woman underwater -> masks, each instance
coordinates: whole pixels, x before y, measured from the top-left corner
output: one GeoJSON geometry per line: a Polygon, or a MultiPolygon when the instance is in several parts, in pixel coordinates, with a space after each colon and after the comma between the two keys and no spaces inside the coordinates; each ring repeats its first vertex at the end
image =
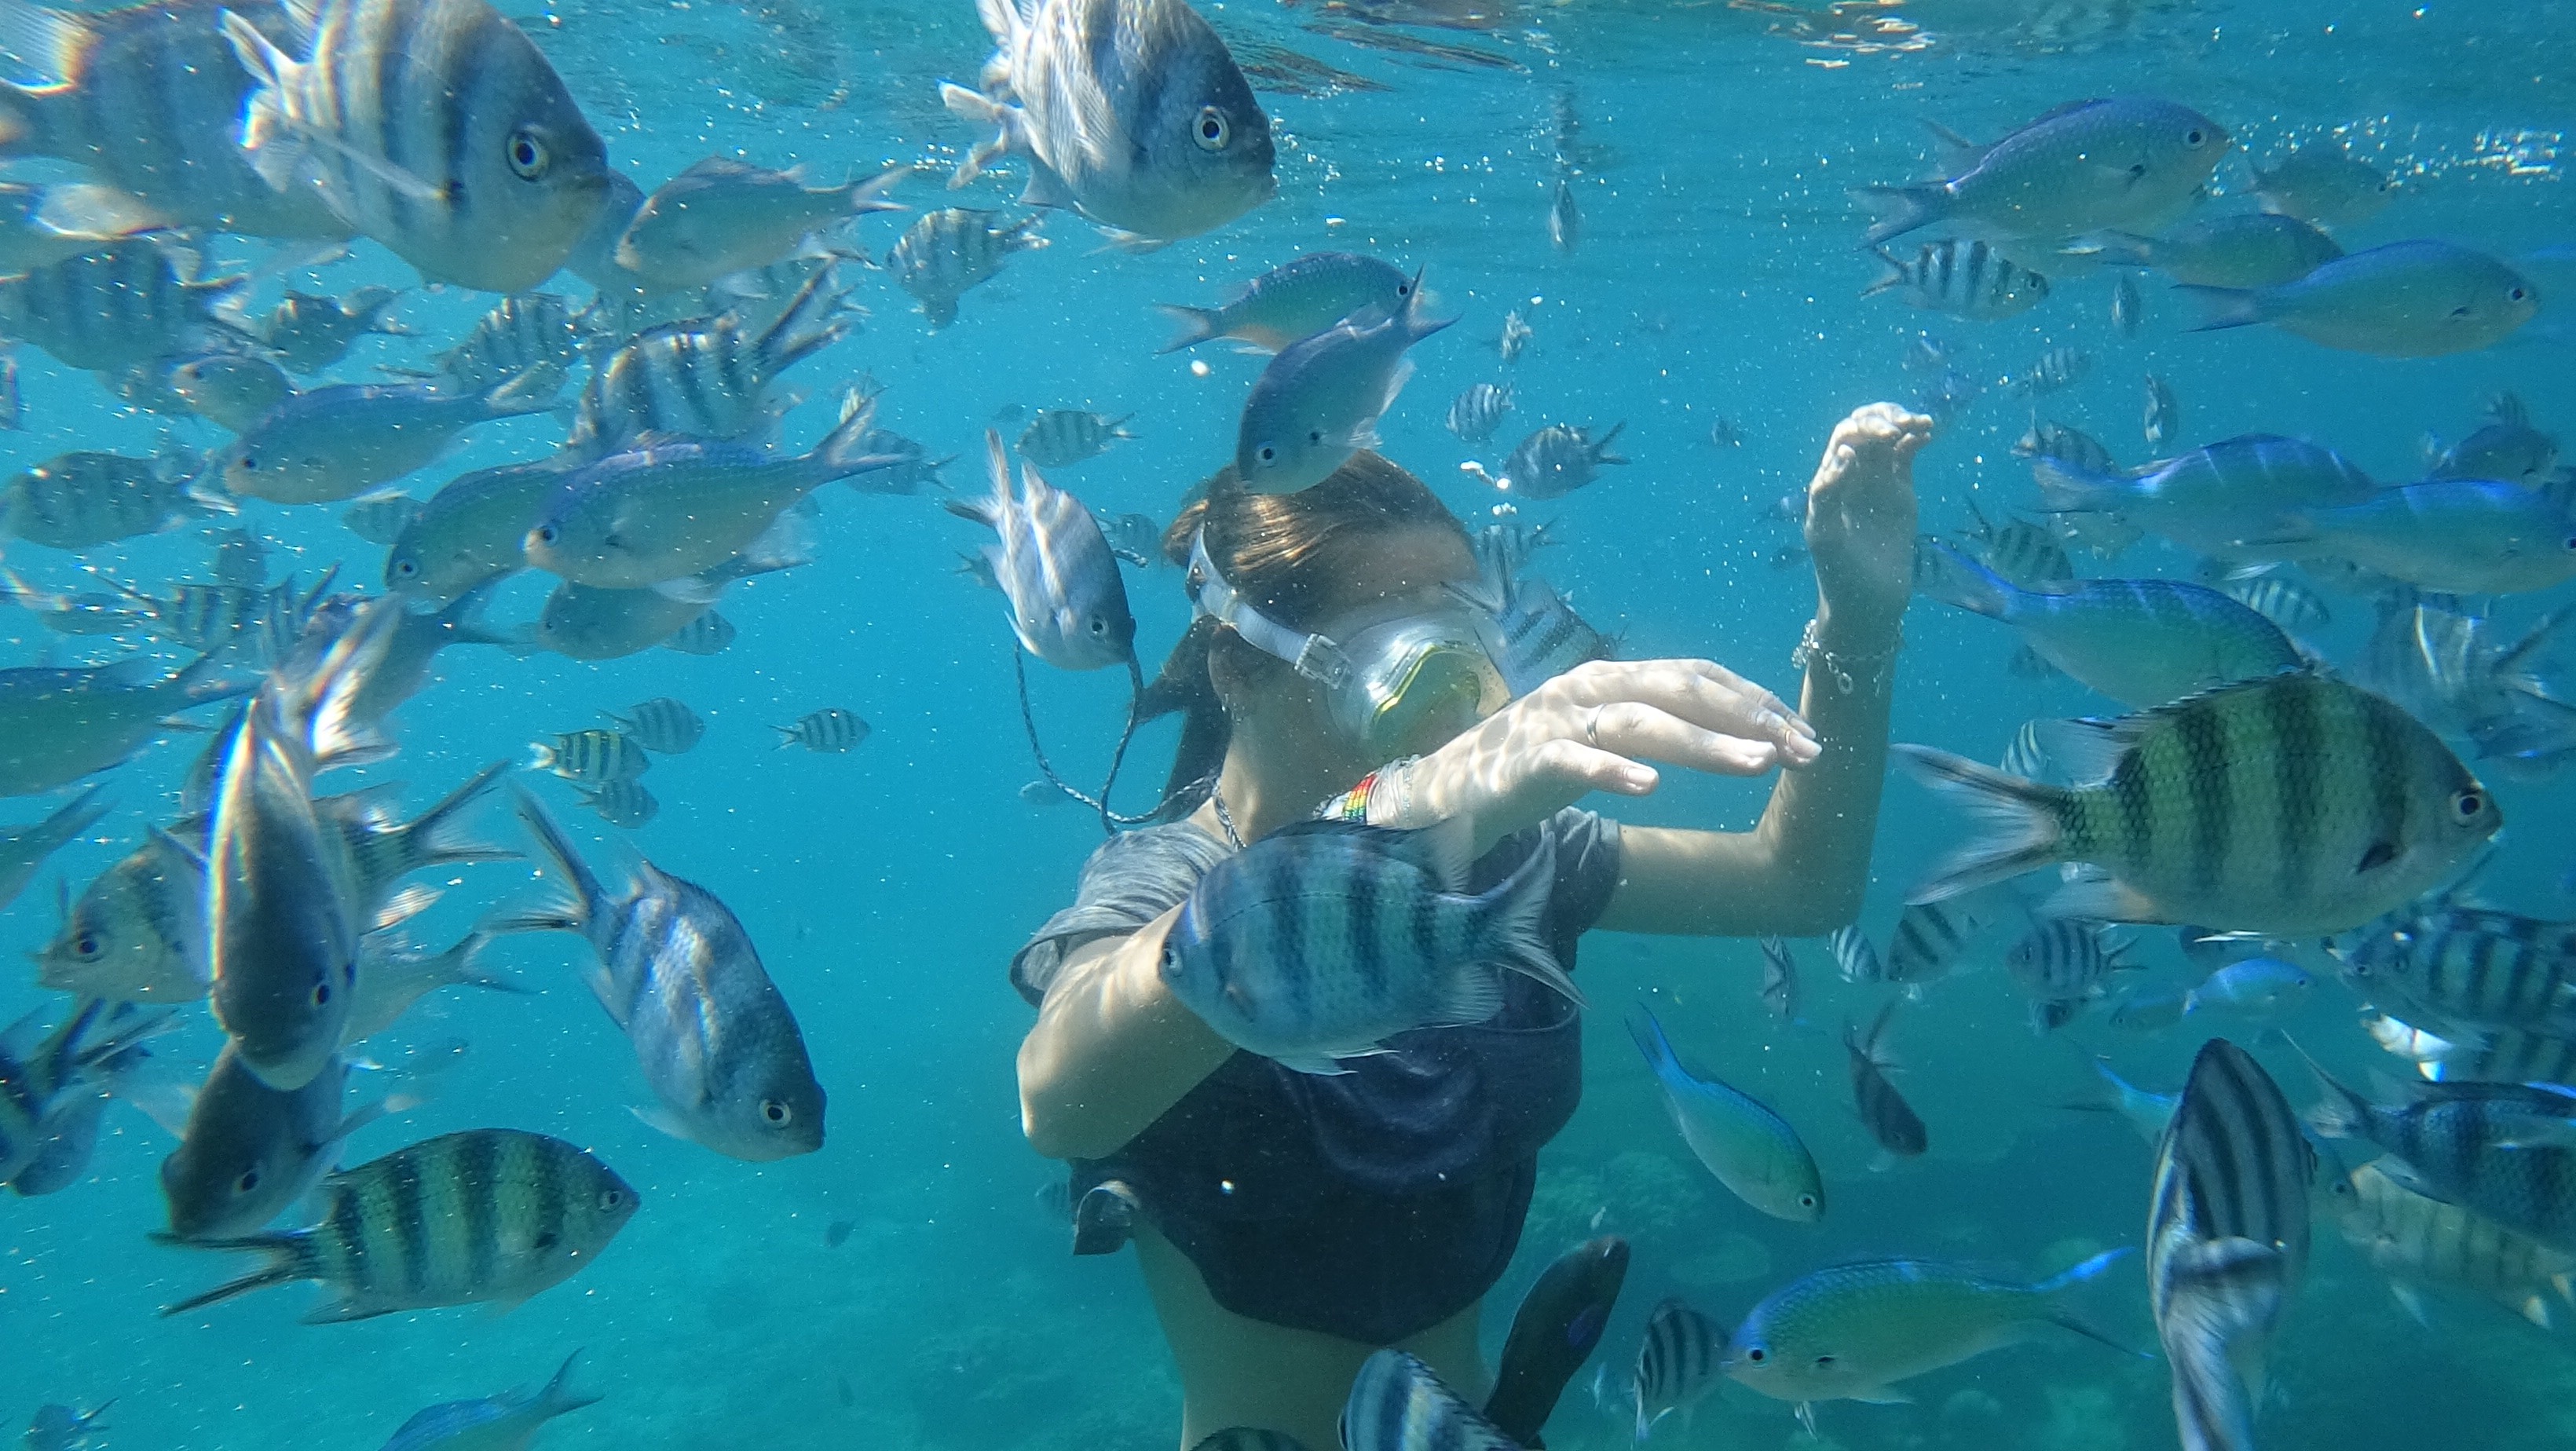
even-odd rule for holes
{"type": "Polygon", "coordinates": [[[1175,783],[1216,776],[1207,800],[1187,819],[1115,837],[1086,863],[1076,896],[1012,961],[1012,981],[1039,1011],[1017,1058],[1025,1133],[1040,1154],[1072,1162],[1076,1198],[1107,1182],[1133,1210],[1132,1238],[1185,1390],[1184,1447],[1230,1426],[1264,1428],[1329,1451],[1354,1374],[1375,1347],[1402,1345],[1473,1402],[1485,1397],[1478,1310],[1516,1249],[1542,1146],[1565,1125],[1580,1094],[1579,1013],[1560,995],[1508,973],[1502,1011],[1476,1026],[1417,1029],[1333,1075],[1302,1073],[1236,1048],[1176,999],[1163,980],[1163,942],[1180,904],[1211,864],[1272,830],[1325,813],[1403,828],[1467,818],[1473,842],[1469,890],[1490,888],[1552,838],[1555,868],[1539,934],[1567,970],[1587,929],[1689,935],[1821,935],[1858,915],[1883,777],[1889,695],[1917,528],[1910,461],[1930,434],[1931,420],[1877,403],[1839,423],[1810,486],[1805,530],[1819,591],[1800,712],[1708,660],[1601,661],[1579,666],[1506,703],[1458,593],[1479,577],[1465,531],[1419,480],[1370,453],[1299,494],[1249,494],[1226,473],[1171,528],[1166,551],[1188,561],[1197,616],[1155,689],[1185,720],[1175,783]],[[1571,805],[1591,792],[1648,796],[1659,780],[1652,763],[1738,777],[1787,767],[1751,832],[1629,827],[1571,805]],[[1351,667],[1335,691],[1292,665],[1315,636],[1332,641],[1351,667]],[[1485,688],[1396,689],[1467,678],[1485,688]]]}

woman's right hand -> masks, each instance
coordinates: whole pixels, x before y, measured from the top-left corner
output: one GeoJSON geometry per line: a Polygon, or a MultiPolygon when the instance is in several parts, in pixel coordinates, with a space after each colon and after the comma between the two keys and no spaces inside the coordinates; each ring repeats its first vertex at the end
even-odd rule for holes
{"type": "Polygon", "coordinates": [[[1418,828],[1461,815],[1471,818],[1477,854],[1514,831],[1538,822],[1594,790],[1641,797],[1654,791],[1660,774],[1648,761],[1723,775],[1755,777],[1778,767],[1801,768],[1821,754],[1814,730],[1774,694],[1708,660],[1592,661],[1552,679],[1407,768],[1397,785],[1395,809],[1380,824],[1418,828]]]}

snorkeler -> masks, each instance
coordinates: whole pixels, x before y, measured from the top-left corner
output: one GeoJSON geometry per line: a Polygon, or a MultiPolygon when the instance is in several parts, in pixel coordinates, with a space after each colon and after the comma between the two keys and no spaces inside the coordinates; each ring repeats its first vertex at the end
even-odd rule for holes
{"type": "Polygon", "coordinates": [[[1538,1151],[1568,1122],[1581,1092],[1579,1009],[1526,975],[1505,974],[1501,1011],[1474,1026],[1417,1029],[1332,1074],[1309,1074],[1236,1048],[1176,999],[1163,978],[1164,941],[1180,905],[1213,864],[1272,831],[1320,814],[1408,828],[1465,818],[1473,841],[1468,890],[1487,890],[1543,849],[1554,862],[1538,936],[1567,971],[1587,929],[1690,935],[1822,935],[1858,915],[1879,802],[1892,680],[1917,528],[1910,466],[1931,420],[1879,403],[1838,424],[1807,494],[1806,526],[1820,598],[1797,659],[1807,670],[1800,710],[1708,660],[1593,661],[1508,701],[1462,600],[1478,569],[1463,529],[1420,480],[1369,452],[1299,494],[1253,494],[1224,472],[1168,532],[1166,554],[1188,563],[1197,618],[1163,670],[1153,698],[1185,716],[1174,787],[1201,781],[1207,797],[1188,818],[1114,837],[1085,864],[1074,905],[1055,915],[1011,963],[1012,981],[1039,1011],[1017,1059],[1025,1132],[1039,1153],[1069,1161],[1094,1248],[1131,1235],[1185,1389],[1184,1447],[1230,1426],[1265,1428],[1327,1451],[1356,1372],[1375,1348],[1403,1346],[1476,1403],[1491,1385],[1478,1353],[1479,1305],[1512,1260],[1535,1183],[1538,1151]],[[1592,792],[1645,797],[1660,779],[1650,762],[1734,777],[1785,769],[1757,826],[1744,833],[1627,826],[1572,804],[1592,792]],[[1341,669],[1312,668],[1326,641],[1341,669]]]}

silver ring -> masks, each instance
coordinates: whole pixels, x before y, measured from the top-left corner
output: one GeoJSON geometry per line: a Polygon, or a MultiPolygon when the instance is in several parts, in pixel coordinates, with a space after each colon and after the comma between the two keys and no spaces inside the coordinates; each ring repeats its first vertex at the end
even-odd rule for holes
{"type": "Polygon", "coordinates": [[[1597,728],[1604,706],[1596,703],[1585,720],[1584,734],[1587,744],[1599,749],[1600,744],[1597,737],[1597,728]]]}

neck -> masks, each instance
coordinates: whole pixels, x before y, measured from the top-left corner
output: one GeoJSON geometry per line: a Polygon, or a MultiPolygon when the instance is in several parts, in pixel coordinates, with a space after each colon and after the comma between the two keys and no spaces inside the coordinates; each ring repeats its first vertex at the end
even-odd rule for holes
{"type": "MultiPolygon", "coordinates": [[[[1362,772],[1349,770],[1341,762],[1309,759],[1301,752],[1261,752],[1239,741],[1228,752],[1216,786],[1237,831],[1247,843],[1288,824],[1308,818],[1318,802],[1352,784],[1362,772]]],[[[1224,833],[1211,805],[1203,810],[1203,825],[1221,837],[1224,833]]]]}

